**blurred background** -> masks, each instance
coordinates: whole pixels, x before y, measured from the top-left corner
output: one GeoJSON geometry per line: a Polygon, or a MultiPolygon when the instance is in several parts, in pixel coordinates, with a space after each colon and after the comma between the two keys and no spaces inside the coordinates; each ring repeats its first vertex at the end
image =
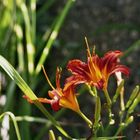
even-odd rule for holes
{"type": "MultiPolygon", "coordinates": [[[[108,51],[113,50],[120,50],[124,52],[124,55],[121,60],[123,64],[127,65],[130,69],[131,73],[129,78],[126,78],[125,87],[125,100],[127,100],[134,87],[140,83],[140,34],[140,0],[86,0],[16,0],[0,0],[0,55],[4,56],[14,67],[20,74],[30,87],[31,87],[38,97],[48,97],[47,93],[50,88],[41,69],[41,65],[43,64],[53,84],[55,85],[55,75],[56,67],[59,66],[63,68],[62,81],[62,86],[65,79],[69,74],[66,69],[66,65],[70,59],[81,59],[86,62],[86,51],[84,38],[87,37],[91,48],[95,45],[97,54],[101,56],[108,51]]],[[[61,135],[48,121],[31,120],[34,118],[45,118],[35,106],[28,103],[22,97],[22,93],[15,84],[5,73],[1,68],[0,71],[0,114],[6,111],[11,111],[17,118],[22,139],[27,140],[46,140],[48,136],[48,130],[52,128],[56,135],[61,135]],[[32,119],[26,118],[23,116],[32,116],[32,119]]],[[[55,118],[60,121],[69,134],[76,138],[85,137],[90,135],[90,131],[85,125],[82,119],[73,112],[72,111],[63,109],[58,112],[53,112],[49,104],[44,106],[55,116],[55,118]]],[[[94,117],[94,109],[95,105],[94,101],[87,92],[86,88],[80,87],[78,89],[81,94],[78,99],[82,111],[91,119],[94,117]]],[[[139,107],[137,107],[134,115],[135,117],[134,122],[126,131],[125,135],[128,136],[124,139],[135,139],[139,136],[140,130],[139,107]]],[[[10,122],[9,127],[3,135],[2,124],[2,119],[1,122],[1,139],[4,140],[9,137],[14,140],[16,139],[15,131],[13,126],[10,122]]],[[[116,84],[114,79],[114,82],[110,82],[110,88],[109,90],[112,97],[116,84]]],[[[114,108],[116,114],[119,115],[119,102],[114,108]]],[[[104,100],[102,102],[104,105],[104,100]]],[[[103,120],[105,119],[103,115],[103,120]]]]}

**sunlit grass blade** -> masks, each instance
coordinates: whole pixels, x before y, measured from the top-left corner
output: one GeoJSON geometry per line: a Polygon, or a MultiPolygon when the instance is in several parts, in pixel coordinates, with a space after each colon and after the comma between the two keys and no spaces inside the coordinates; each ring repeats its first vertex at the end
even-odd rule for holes
{"type": "Polygon", "coordinates": [[[18,73],[13,67],[5,58],[0,55],[0,65],[4,70],[10,77],[11,79],[15,81],[15,82],[23,92],[26,96],[28,96],[41,111],[52,123],[63,135],[70,138],[70,137],[60,125],[54,118],[45,108],[37,99],[38,99],[31,89],[30,88],[26,83],[21,77],[18,73]]]}
{"type": "Polygon", "coordinates": [[[15,82],[24,93],[24,94],[30,98],[32,100],[37,100],[37,97],[36,96],[25,82],[14,68],[5,58],[0,55],[0,65],[10,77],[11,79],[15,81],[15,82]]]}
{"type": "Polygon", "coordinates": [[[19,130],[15,117],[13,113],[9,112],[4,112],[4,113],[0,115],[0,121],[5,115],[9,115],[13,122],[15,129],[17,137],[18,140],[21,140],[21,136],[20,135],[19,130]]]}
{"type": "Polygon", "coordinates": [[[53,30],[47,43],[45,47],[46,48],[44,48],[38,63],[36,67],[35,74],[36,72],[36,74],[40,72],[41,68],[41,67],[43,64],[49,53],[51,47],[57,36],[61,26],[62,26],[62,24],[68,12],[74,1],[75,0],[68,0],[64,8],[58,17],[59,17],[57,22],[56,23],[56,24],[53,30]]]}
{"type": "Polygon", "coordinates": [[[32,42],[35,43],[36,35],[36,1],[38,0],[31,0],[30,4],[31,14],[32,21],[31,24],[31,29],[32,33],[31,31],[32,42]]]}
{"type": "Polygon", "coordinates": [[[34,70],[34,62],[35,48],[33,44],[31,31],[32,29],[31,30],[31,25],[30,21],[29,14],[27,7],[24,2],[19,2],[19,3],[18,5],[22,12],[24,18],[26,30],[25,34],[26,32],[26,42],[27,42],[26,46],[27,50],[28,64],[28,70],[30,74],[33,74],[34,70]]]}
{"type": "Polygon", "coordinates": [[[21,28],[20,24],[16,24],[14,27],[15,33],[16,33],[17,41],[17,47],[18,61],[18,68],[21,73],[23,71],[25,66],[24,61],[24,48],[22,43],[23,39],[23,35],[22,26],[21,28]]]}

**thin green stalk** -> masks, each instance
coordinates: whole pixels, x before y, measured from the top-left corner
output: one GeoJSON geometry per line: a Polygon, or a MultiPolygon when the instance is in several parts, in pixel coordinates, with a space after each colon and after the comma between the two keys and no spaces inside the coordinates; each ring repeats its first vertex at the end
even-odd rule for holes
{"type": "Polygon", "coordinates": [[[22,43],[23,39],[23,34],[22,27],[18,24],[16,24],[14,28],[15,32],[16,32],[17,40],[17,47],[18,61],[18,68],[20,72],[23,72],[25,68],[24,59],[24,48],[22,43]]]}
{"type": "Polygon", "coordinates": [[[95,114],[94,112],[95,116],[94,114],[95,118],[95,119],[93,127],[94,131],[94,135],[96,136],[97,131],[100,126],[100,123],[99,123],[101,116],[101,102],[99,97],[97,95],[96,99],[95,110],[95,114]]]}
{"type": "Polygon", "coordinates": [[[97,91],[95,86],[93,87],[91,87],[91,86],[87,84],[88,89],[90,94],[94,97],[97,97],[97,91]]]}
{"type": "Polygon", "coordinates": [[[28,70],[30,74],[33,74],[34,70],[34,60],[35,48],[32,41],[32,37],[30,36],[32,36],[31,31],[32,33],[31,28],[31,24],[30,22],[28,10],[24,2],[21,2],[19,5],[20,8],[22,12],[24,19],[25,23],[26,27],[25,25],[26,29],[26,33],[25,31],[26,35],[26,42],[27,42],[26,46],[27,50],[28,64],[28,70]]]}
{"type": "Polygon", "coordinates": [[[124,123],[120,123],[120,125],[116,132],[114,136],[116,136],[122,131],[131,123],[132,123],[134,118],[132,117],[134,116],[131,116],[127,118],[126,119],[124,123]]]}
{"type": "Polygon", "coordinates": [[[115,103],[117,99],[120,94],[121,90],[124,85],[124,81],[123,79],[119,85],[118,85],[115,95],[114,95],[112,103],[115,103]]]}
{"type": "Polygon", "coordinates": [[[103,89],[107,102],[109,108],[111,106],[112,102],[111,100],[108,92],[107,89],[103,89]]]}
{"type": "Polygon", "coordinates": [[[32,42],[35,43],[36,35],[36,0],[31,0],[30,4],[31,14],[31,18],[32,18],[31,22],[32,20],[31,29],[32,33],[31,31],[32,35],[31,38],[32,36],[32,42]]]}
{"type": "Polygon", "coordinates": [[[13,122],[15,128],[16,134],[18,140],[21,140],[21,136],[20,135],[19,130],[15,117],[13,113],[9,112],[4,112],[4,113],[0,115],[0,119],[2,119],[5,115],[9,115],[11,118],[13,122]]]}
{"type": "Polygon", "coordinates": [[[93,125],[91,121],[80,111],[76,112],[83,118],[90,128],[92,128],[92,124],[93,125]]]}
{"type": "Polygon", "coordinates": [[[124,87],[122,87],[120,94],[120,103],[121,111],[124,111],[125,110],[124,99],[124,87]]]}
{"type": "Polygon", "coordinates": [[[103,89],[107,102],[109,114],[109,125],[110,125],[114,124],[114,120],[111,118],[115,115],[114,114],[113,115],[111,110],[112,102],[111,100],[108,92],[107,89],[103,89]]]}
{"type": "Polygon", "coordinates": [[[53,43],[55,40],[59,32],[61,25],[62,27],[62,23],[63,23],[66,16],[68,12],[74,1],[75,0],[68,0],[64,8],[60,14],[57,22],[53,30],[47,43],[45,47],[46,48],[44,48],[38,63],[36,67],[35,74],[36,72],[36,74],[40,72],[41,68],[41,67],[43,64],[48,55],[53,43]]]}

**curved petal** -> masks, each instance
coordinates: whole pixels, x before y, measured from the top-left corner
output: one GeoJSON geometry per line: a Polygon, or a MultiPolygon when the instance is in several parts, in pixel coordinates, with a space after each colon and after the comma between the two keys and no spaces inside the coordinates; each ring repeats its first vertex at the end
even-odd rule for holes
{"type": "Polygon", "coordinates": [[[126,75],[127,76],[129,76],[130,73],[129,68],[123,65],[117,65],[110,74],[112,74],[116,72],[120,72],[126,75]]]}
{"type": "Polygon", "coordinates": [[[75,86],[82,83],[86,83],[87,80],[81,76],[77,75],[73,75],[69,77],[65,80],[65,83],[63,91],[65,91],[71,86],[75,86]]]}
{"type": "Polygon", "coordinates": [[[67,64],[67,68],[70,72],[71,71],[72,74],[77,75],[81,75],[85,77],[86,75],[85,71],[89,70],[88,69],[88,67],[86,63],[81,61],[77,59],[69,61],[68,66],[67,64]]]}
{"type": "Polygon", "coordinates": [[[111,73],[109,72],[112,71],[112,70],[117,64],[118,57],[122,55],[122,52],[117,50],[118,51],[111,51],[105,54],[103,58],[102,59],[102,68],[106,70],[107,73],[111,73]]]}

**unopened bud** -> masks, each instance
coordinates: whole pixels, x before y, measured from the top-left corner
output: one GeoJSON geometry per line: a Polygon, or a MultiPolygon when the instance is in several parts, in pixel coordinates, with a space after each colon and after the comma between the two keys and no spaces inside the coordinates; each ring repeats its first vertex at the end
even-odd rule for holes
{"type": "Polygon", "coordinates": [[[126,105],[126,109],[127,108],[131,105],[133,101],[136,97],[139,91],[139,86],[136,86],[132,92],[132,93],[126,105]]]}
{"type": "Polygon", "coordinates": [[[54,133],[51,129],[49,132],[49,140],[56,140],[54,133]]]}
{"type": "Polygon", "coordinates": [[[133,116],[130,116],[126,121],[125,123],[127,126],[131,123],[133,122],[134,118],[133,116]]]}

